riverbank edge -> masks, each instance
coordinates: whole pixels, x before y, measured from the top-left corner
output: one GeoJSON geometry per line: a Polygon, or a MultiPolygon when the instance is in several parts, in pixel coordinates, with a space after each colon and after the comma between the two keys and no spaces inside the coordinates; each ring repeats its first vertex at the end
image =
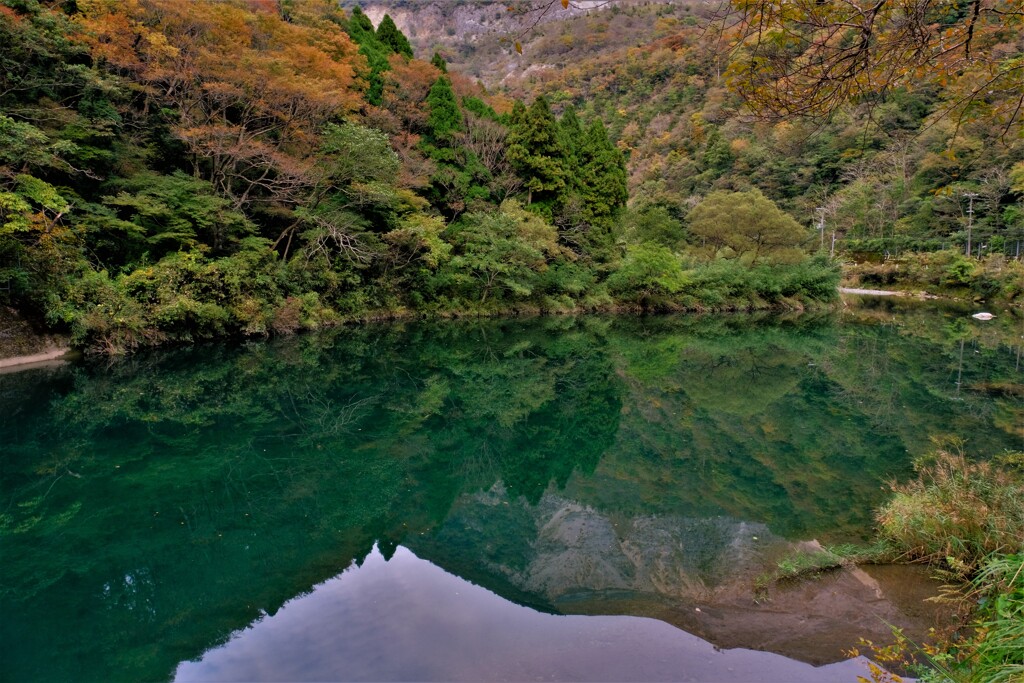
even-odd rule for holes
{"type": "Polygon", "coordinates": [[[10,306],[0,305],[0,372],[7,373],[32,367],[59,364],[78,355],[69,336],[49,329],[43,320],[29,315],[10,306]]]}
{"type": "Polygon", "coordinates": [[[884,262],[860,261],[842,261],[839,289],[869,289],[879,296],[902,296],[980,304],[988,303],[1018,309],[1024,309],[1024,265],[1018,260],[987,256],[983,259],[963,256],[957,252],[947,251],[905,254],[884,262]]]}
{"type": "Polygon", "coordinates": [[[0,358],[0,374],[7,372],[51,366],[55,363],[59,364],[64,361],[73,360],[82,354],[69,346],[61,346],[37,353],[0,358]]]}
{"type": "Polygon", "coordinates": [[[1024,310],[1024,300],[984,299],[973,297],[955,296],[948,293],[938,293],[930,292],[925,289],[911,287],[907,289],[870,289],[855,287],[850,287],[843,284],[838,289],[840,295],[893,297],[899,298],[946,301],[979,305],[990,303],[1004,307],[1024,310]]]}
{"type": "Polygon", "coordinates": [[[901,290],[892,290],[870,289],[847,287],[839,287],[839,295],[877,296],[888,296],[914,298],[930,300],[942,299],[942,297],[927,292],[922,290],[918,291],[912,290],[905,291],[901,290]]]}
{"type": "MultiPolygon", "coordinates": [[[[1024,617],[1024,535],[1024,452],[1005,452],[980,461],[966,456],[962,439],[947,437],[934,439],[936,450],[915,460],[916,478],[902,484],[890,482],[891,496],[875,513],[877,525],[872,545],[804,548],[780,561],[776,572],[760,577],[754,589],[766,591],[771,585],[815,579],[827,572],[871,566],[926,566],[944,585],[939,603],[946,605],[955,625],[951,630],[934,630],[928,642],[911,640],[901,630],[893,628],[893,642],[887,645],[866,640],[846,653],[852,657],[864,655],[886,667],[914,672],[923,681],[1009,681],[1024,673],[1024,629],[1017,626],[1024,617]],[[970,512],[981,509],[1001,523],[981,524],[970,512]]],[[[885,669],[871,666],[871,682],[884,683],[894,680],[885,669]]]]}
{"type": "MultiPolygon", "coordinates": [[[[524,304],[484,310],[463,309],[443,310],[381,309],[346,315],[323,321],[314,326],[303,326],[287,330],[268,330],[257,333],[235,332],[183,341],[148,340],[128,348],[95,343],[89,344],[74,343],[69,339],[58,358],[64,355],[116,356],[126,355],[140,349],[181,347],[200,342],[239,339],[262,339],[291,336],[295,334],[333,328],[377,323],[410,321],[495,319],[499,318],[522,319],[596,314],[630,316],[684,314],[703,315],[730,315],[756,313],[782,314],[826,311],[836,309],[840,303],[838,292],[834,299],[785,298],[772,304],[750,302],[746,305],[712,306],[686,306],[663,302],[655,306],[604,302],[587,304],[581,302],[574,306],[547,307],[542,305],[524,304]]],[[[52,359],[48,358],[29,360],[32,356],[20,355],[0,359],[0,363],[11,361],[10,367],[52,359]]],[[[37,336],[38,341],[51,338],[57,333],[48,332],[37,336]]]]}

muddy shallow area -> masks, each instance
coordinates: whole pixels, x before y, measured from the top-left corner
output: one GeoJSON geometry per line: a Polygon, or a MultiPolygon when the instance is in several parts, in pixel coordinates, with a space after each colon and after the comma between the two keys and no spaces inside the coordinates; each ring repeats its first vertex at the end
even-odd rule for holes
{"type": "Polygon", "coordinates": [[[831,570],[814,577],[782,582],[772,587],[767,598],[755,599],[752,591],[731,596],[720,596],[711,602],[687,602],[672,606],[650,596],[591,595],[559,602],[558,607],[568,613],[585,614],[641,614],[662,620],[700,637],[723,649],[742,648],[775,653],[818,666],[843,660],[850,649],[862,638],[881,644],[892,642],[891,626],[899,628],[914,642],[926,641],[930,628],[951,624],[949,607],[925,600],[938,594],[939,583],[929,578],[924,568],[909,566],[880,566],[831,570]]]}
{"type": "Polygon", "coordinates": [[[928,577],[927,570],[920,567],[890,565],[842,568],[803,578],[783,581],[770,587],[766,596],[755,600],[752,594],[744,592],[692,610],[675,610],[662,618],[723,648],[742,647],[773,652],[817,665],[838,661],[861,637],[877,643],[892,642],[892,627],[900,628],[915,642],[924,642],[931,627],[940,627],[951,619],[948,608],[926,600],[939,594],[940,583],[928,577]]]}

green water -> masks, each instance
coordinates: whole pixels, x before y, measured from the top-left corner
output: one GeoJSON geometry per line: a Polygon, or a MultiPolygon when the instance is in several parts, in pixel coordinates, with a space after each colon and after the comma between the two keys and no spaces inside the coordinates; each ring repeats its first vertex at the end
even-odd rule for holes
{"type": "Polygon", "coordinates": [[[673,569],[707,589],[729,579],[739,537],[865,539],[886,480],[909,476],[911,457],[928,449],[930,436],[953,433],[967,438],[972,453],[1024,448],[1019,319],[1004,315],[989,324],[973,322],[960,311],[889,311],[884,304],[830,316],[783,319],[717,318],[573,318],[376,325],[265,343],[197,347],[0,377],[0,676],[5,680],[162,680],[235,633],[367,557],[375,546],[386,559],[400,546],[513,602],[553,614],[587,590],[589,611],[600,611],[601,590],[645,585],[635,567],[618,571],[603,551],[627,525],[633,555],[656,554],[673,544],[689,548],[673,569]],[[546,532],[553,520],[582,519],[573,557],[611,567],[590,583],[556,574],[566,543],[546,532]]]}

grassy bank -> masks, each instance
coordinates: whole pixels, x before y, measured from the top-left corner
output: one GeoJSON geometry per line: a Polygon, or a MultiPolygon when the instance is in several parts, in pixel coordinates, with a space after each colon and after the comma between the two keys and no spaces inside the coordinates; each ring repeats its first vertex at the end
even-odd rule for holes
{"type": "Polygon", "coordinates": [[[944,636],[921,652],[931,665],[920,673],[923,681],[988,682],[1024,680],[1024,453],[1001,454],[990,461],[971,460],[966,456],[961,441],[941,444],[934,453],[916,463],[917,479],[894,487],[894,497],[878,513],[879,535],[884,547],[900,561],[927,562],[951,582],[946,597],[956,605],[967,608],[972,616],[960,631],[944,636]]]}
{"type": "MultiPolygon", "coordinates": [[[[915,463],[916,477],[905,484],[892,484],[893,496],[877,513],[877,539],[871,548],[840,547],[782,561],[772,580],[791,579],[854,563],[927,563],[948,583],[942,597],[953,612],[965,615],[959,628],[950,633],[936,633],[934,643],[912,643],[897,631],[895,644],[883,648],[865,641],[866,654],[886,667],[910,670],[926,682],[989,683],[1024,680],[1024,453],[1005,453],[986,461],[968,458],[960,441],[937,442],[935,450],[915,463]]],[[[871,667],[871,678],[878,683],[900,681],[899,677],[881,668],[871,667]]]]}

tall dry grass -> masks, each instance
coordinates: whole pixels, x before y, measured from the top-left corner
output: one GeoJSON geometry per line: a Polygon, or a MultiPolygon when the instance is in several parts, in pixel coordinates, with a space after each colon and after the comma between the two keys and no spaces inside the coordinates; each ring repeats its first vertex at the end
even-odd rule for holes
{"type": "Polygon", "coordinates": [[[1024,474],[997,461],[977,461],[967,458],[961,441],[947,441],[931,454],[915,463],[917,478],[907,483],[893,486],[894,496],[877,514],[880,536],[904,558],[942,565],[962,579],[976,575],[989,555],[1005,555],[1024,552],[1024,474]]]}

